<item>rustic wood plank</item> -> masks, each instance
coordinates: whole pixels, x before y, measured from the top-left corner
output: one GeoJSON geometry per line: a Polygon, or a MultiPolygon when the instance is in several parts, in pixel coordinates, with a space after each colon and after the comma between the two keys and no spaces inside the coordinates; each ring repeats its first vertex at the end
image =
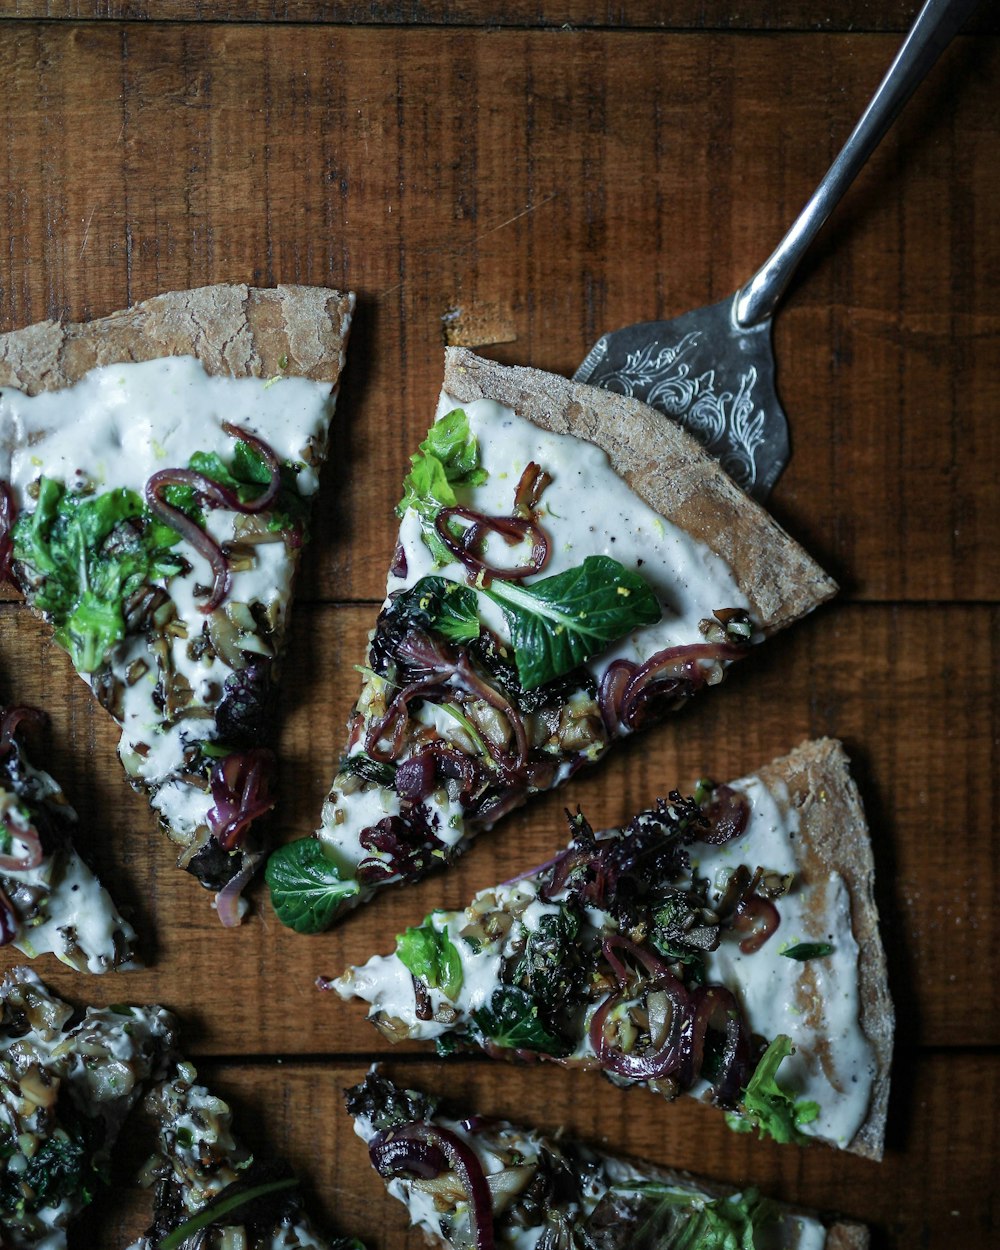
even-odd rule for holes
{"type": "MultiPolygon", "coordinates": [[[[742,31],[750,30],[867,31],[906,31],[920,6],[913,0],[827,0],[821,7],[804,0],[781,0],[765,5],[740,6],[731,0],[680,0],[666,8],[652,0],[626,4],[594,0],[510,0],[506,3],[467,0],[445,3],[439,0],[139,0],[14,0],[10,17],[61,20],[239,21],[413,25],[680,29],[742,31]]],[[[971,30],[997,30],[997,21],[982,11],[968,23],[971,30]]]]}
{"type": "MultiPolygon", "coordinates": [[[[114,758],[115,729],[37,623],[14,604],[0,606],[0,685],[8,699],[43,704],[53,715],[51,763],[85,820],[94,859],[144,931],[156,935],[148,970],[93,982],[94,1000],[159,999],[191,1012],[191,1048],[202,1053],[286,1054],[385,1051],[388,1045],[363,1020],[362,1010],[316,994],[313,980],[392,947],[392,936],[436,906],[460,906],[473,891],[546,859],[565,839],[564,806],[580,803],[596,828],[621,822],[679,783],[686,786],[707,772],[720,780],[741,775],[813,735],[839,734],[849,747],[872,825],[882,920],[902,1045],[996,1045],[1000,1040],[995,908],[1000,849],[990,833],[999,795],[992,747],[998,710],[985,675],[997,670],[998,613],[986,607],[832,607],[760,650],[720,691],[709,694],[674,722],[621,747],[615,758],[523,811],[483,838],[456,868],[413,887],[388,892],[330,933],[307,939],[280,927],[260,892],[255,916],[239,931],[222,931],[196,882],[173,868],[171,847],[157,834],[144,800],[130,792],[114,758]]],[[[279,838],[312,830],[342,744],[342,728],[357,685],[351,665],[362,657],[374,607],[303,607],[294,621],[284,694],[282,799],[276,824],[279,838]]],[[[41,970],[68,993],[79,994],[79,977],[45,960],[41,970]]],[[[15,955],[5,950],[0,966],[9,967],[15,955]]]]}
{"type": "MultiPolygon", "coordinates": [[[[990,1160],[996,1156],[998,1127],[994,1111],[1000,1092],[1000,1056],[964,1053],[907,1058],[899,1065],[893,1108],[897,1133],[881,1166],[816,1146],[806,1150],[757,1143],[728,1132],[717,1113],[686,1100],[666,1109],[653,1097],[630,1096],[604,1082],[594,1084],[586,1074],[451,1061],[443,1066],[395,1060],[388,1069],[397,1081],[446,1095],[460,1108],[532,1122],[551,1131],[562,1127],[594,1144],[731,1182],[755,1184],[775,1197],[862,1219],[873,1225],[877,1248],[909,1250],[914,1246],[984,1246],[995,1244],[996,1224],[988,1197],[996,1182],[990,1160]]],[[[341,1089],[363,1078],[365,1063],[276,1067],[199,1065],[202,1077],[234,1103],[238,1128],[254,1146],[286,1153],[305,1178],[314,1209],[341,1231],[356,1235],[380,1250],[416,1250],[427,1242],[407,1228],[403,1206],[387,1197],[341,1105],[341,1089]]],[[[114,1203],[98,1203],[74,1244],[122,1246],[145,1225],[148,1197],[133,1186],[116,1192],[114,1203]]],[[[138,1144],[130,1158],[144,1157],[138,1144]]],[[[131,1165],[121,1177],[127,1187],[131,1165]]]]}
{"type": "MultiPolygon", "coordinates": [[[[35,22],[3,25],[0,62],[7,88],[0,106],[0,235],[10,241],[0,291],[0,325],[7,329],[48,315],[95,316],[165,289],[223,280],[316,282],[355,287],[362,295],[340,414],[337,452],[302,589],[308,599],[370,599],[380,596],[403,468],[434,411],[446,317],[500,358],[570,372],[600,331],[719,299],[753,272],[810,192],[892,56],[895,35],[675,36],[648,33],[345,29],[320,26],[35,22]]],[[[959,38],[898,123],[821,242],[776,326],[780,384],[794,434],[795,458],[772,499],[776,513],[860,599],[996,599],[1000,579],[1000,521],[993,501],[1000,385],[994,365],[1000,333],[996,78],[1000,40],[959,38]]]]}

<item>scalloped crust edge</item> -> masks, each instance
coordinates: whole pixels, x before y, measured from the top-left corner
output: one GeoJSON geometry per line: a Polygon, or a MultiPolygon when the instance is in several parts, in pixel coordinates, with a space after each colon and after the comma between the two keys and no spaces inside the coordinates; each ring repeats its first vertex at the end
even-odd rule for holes
{"type": "Polygon", "coordinates": [[[241,377],[300,376],[337,385],[345,362],[345,347],[355,302],[355,295],[321,287],[282,284],[272,289],[253,288],[243,284],[221,284],[160,294],[119,312],[80,324],[48,320],[0,335],[0,384],[31,394],[70,387],[93,367],[172,356],[195,356],[209,374],[241,377]]]}
{"type": "Polygon", "coordinates": [[[773,633],[803,616],[836,593],[837,585],[759,504],[743,493],[709,454],[678,423],[638,401],[535,369],[502,365],[481,358],[464,348],[447,348],[445,354],[444,390],[460,403],[492,398],[547,431],[573,434],[603,448],[615,471],[632,490],[666,519],[711,547],[731,567],[765,634],[773,633]]]}

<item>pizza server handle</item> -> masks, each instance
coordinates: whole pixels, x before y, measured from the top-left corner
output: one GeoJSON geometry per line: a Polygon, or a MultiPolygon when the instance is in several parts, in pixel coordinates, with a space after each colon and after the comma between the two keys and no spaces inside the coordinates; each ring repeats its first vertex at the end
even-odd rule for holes
{"type": "Polygon", "coordinates": [[[739,327],[750,328],[770,318],[812,241],[919,83],[961,26],[980,4],[980,0],[926,0],[895,58],[855,128],[807,204],[770,257],[737,294],[733,309],[734,319],[739,327]]]}

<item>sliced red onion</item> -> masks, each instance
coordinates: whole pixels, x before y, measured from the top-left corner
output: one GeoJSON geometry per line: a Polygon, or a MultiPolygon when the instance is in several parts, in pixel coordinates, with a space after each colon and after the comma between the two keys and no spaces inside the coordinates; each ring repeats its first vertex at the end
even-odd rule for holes
{"type": "Polygon", "coordinates": [[[239,903],[243,891],[256,872],[260,862],[259,856],[250,857],[241,870],[231,878],[215,897],[216,909],[223,927],[238,927],[242,920],[239,903]]]}
{"type": "Polygon", "coordinates": [[[714,789],[710,802],[703,811],[711,827],[710,832],[701,836],[698,840],[711,845],[722,845],[741,835],[746,829],[750,814],[750,802],[744,794],[726,785],[719,785],[714,789]]]}
{"type": "Polygon", "coordinates": [[[432,1017],[432,1009],[430,995],[427,987],[421,979],[411,973],[411,980],[413,985],[415,1005],[415,1017],[421,1021],[429,1021],[432,1017]]]}
{"type": "Polygon", "coordinates": [[[507,581],[518,581],[542,571],[548,562],[550,551],[549,539],[535,519],[523,517],[492,517],[460,505],[442,508],[435,519],[435,529],[442,542],[453,556],[472,572],[507,581]],[[530,561],[512,568],[499,568],[489,564],[475,552],[490,531],[501,535],[509,544],[530,539],[532,546],[530,561]],[[448,523],[456,518],[470,522],[470,526],[457,539],[448,523]]]}
{"type": "Polygon", "coordinates": [[[405,550],[402,543],[397,542],[394,552],[392,561],[389,571],[390,575],[399,578],[404,578],[407,576],[408,564],[405,550]]]}
{"type": "Polygon", "coordinates": [[[683,1056],[683,1042],[690,1025],[690,1005],[688,993],[681,981],[673,975],[665,961],[657,954],[621,935],[612,935],[603,942],[602,951],[620,987],[618,991],[609,995],[593,1014],[589,1032],[592,1047],[603,1069],[635,1081],[646,1081],[660,1079],[672,1073],[681,1063],[683,1056]],[[619,1005],[635,995],[628,987],[629,975],[618,955],[619,951],[626,952],[639,962],[652,976],[640,986],[647,996],[653,992],[665,993],[671,1004],[670,1024],[663,1042],[653,1050],[626,1053],[614,1045],[607,1036],[606,1027],[610,1015],[619,1005]]]}
{"type": "Polygon", "coordinates": [[[233,851],[240,845],[250,824],[273,808],[276,800],[269,792],[275,765],[274,753],[268,748],[253,748],[246,751],[233,753],[217,762],[211,774],[210,787],[215,806],[208,812],[207,819],[212,835],[224,850],[233,851]]]}
{"type": "Polygon", "coordinates": [[[465,753],[435,742],[400,764],[395,775],[395,788],[400,797],[415,801],[426,798],[437,786],[440,778],[457,780],[460,784],[460,794],[470,795],[480,779],[480,771],[473,759],[465,753]]]}
{"type": "Polygon", "coordinates": [[[468,1198],[470,1230],[475,1250],[494,1250],[495,1244],[491,1193],[480,1161],[474,1150],[456,1134],[435,1124],[418,1122],[377,1134],[369,1145],[370,1158],[375,1169],[386,1179],[408,1172],[422,1179],[432,1179],[445,1170],[445,1164],[455,1172],[468,1198]]]}
{"type": "Polygon", "coordinates": [[[5,891],[0,886],[0,947],[7,945],[16,937],[18,926],[18,917],[5,891]]]}
{"type": "Polygon", "coordinates": [[[696,987],[691,994],[691,1025],[684,1038],[682,1062],[679,1077],[682,1088],[689,1089],[702,1073],[705,1041],[709,1027],[725,1035],[725,1043],[720,1074],[713,1084],[715,1101],[725,1106],[734,1106],[749,1076],[750,1044],[749,1032],[741,1009],[733,994],[722,985],[709,985],[696,987]]]}
{"type": "Polygon", "coordinates": [[[209,599],[200,609],[204,614],[213,611],[225,601],[231,586],[231,570],[228,558],[214,538],[177,508],[167,502],[161,494],[171,485],[190,486],[208,506],[222,507],[241,513],[260,513],[272,504],[281,486],[280,463],[273,449],[259,437],[227,421],[222,427],[226,433],[253,446],[264,460],[270,472],[269,482],[255,499],[243,502],[234,491],[191,469],[170,468],[159,471],[149,478],[145,487],[145,498],[150,511],[164,523],[179,533],[212,566],[213,584],[209,599]]]}
{"type": "Polygon", "coordinates": [[[734,929],[749,935],[739,942],[739,951],[749,955],[759,950],[777,929],[780,923],[780,914],[772,901],[752,893],[744,896],[736,906],[732,923],[734,929]]]}
{"type": "Polygon", "coordinates": [[[529,750],[526,730],[522,716],[515,706],[498,690],[474,671],[466,655],[461,655],[454,675],[468,693],[474,695],[502,713],[510,724],[516,746],[516,754],[513,758],[501,747],[494,743],[484,733],[483,740],[492,758],[503,771],[516,774],[526,768],[529,750]]]}
{"type": "Polygon", "coordinates": [[[382,716],[370,724],[365,733],[364,751],[373,759],[382,763],[393,762],[401,752],[408,716],[407,705],[413,698],[426,696],[432,691],[440,691],[443,681],[438,674],[424,680],[412,683],[395,696],[382,716]],[[384,737],[388,740],[388,749],[383,748],[378,745],[384,737]]]}
{"type": "Polygon", "coordinates": [[[26,871],[37,867],[43,860],[44,854],[38,832],[30,822],[26,831],[15,826],[5,816],[0,818],[11,836],[26,847],[24,856],[0,855],[0,871],[26,871]]]}
{"type": "Polygon", "coordinates": [[[552,475],[532,460],[524,469],[515,491],[514,502],[514,515],[518,517],[533,518],[542,494],[552,481],[552,475]]]}
{"type": "Polygon", "coordinates": [[[13,744],[17,733],[22,722],[36,728],[44,726],[48,720],[47,714],[40,709],[22,705],[18,705],[5,709],[0,707],[0,759],[4,758],[10,750],[13,744]]]}
{"type": "Polygon", "coordinates": [[[0,481],[0,582],[8,580],[11,576],[14,550],[13,537],[13,529],[17,514],[17,504],[10,484],[5,481],[0,481]]]}
{"type": "Polygon", "coordinates": [[[614,661],[604,673],[599,690],[599,701],[603,717],[610,734],[635,728],[642,708],[652,699],[665,696],[688,697],[705,682],[705,672],[700,665],[700,660],[717,662],[739,659],[746,653],[746,649],[727,644],[707,642],[674,646],[661,650],[638,666],[624,660],[614,661]]]}

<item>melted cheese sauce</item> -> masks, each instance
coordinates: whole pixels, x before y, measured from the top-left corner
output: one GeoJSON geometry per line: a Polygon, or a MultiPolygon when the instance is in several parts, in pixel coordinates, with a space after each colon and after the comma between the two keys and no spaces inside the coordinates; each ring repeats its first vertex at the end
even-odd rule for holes
{"type": "MultiPolygon", "coordinates": [[[[316,467],[324,458],[333,400],[331,385],[294,377],[264,379],[209,376],[194,357],[172,357],[96,368],[71,387],[30,397],[12,388],[0,388],[0,477],[12,485],[20,514],[35,508],[28,488],[42,475],[64,482],[70,491],[87,487],[99,492],[126,487],[141,495],[150,476],[161,469],[185,467],[194,451],[214,452],[230,464],[235,441],[221,426],[230,422],[262,437],[283,461],[298,465],[297,489],[306,498],[318,488],[316,467]]],[[[124,684],[120,753],[129,774],[158,791],[152,802],[179,840],[185,841],[204,823],[213,801],[207,791],[182,780],[186,743],[215,737],[213,714],[230,668],[220,657],[192,659],[187,648],[206,623],[195,588],[212,585],[211,566],[184,540],[172,549],[189,560],[191,572],[173,577],[164,584],[188,635],[169,635],[169,669],[192,688],[191,711],[166,728],[152,697],[160,672],[144,637],[126,637],[110,656],[113,673],[124,684]]],[[[228,604],[262,604],[275,622],[274,637],[280,641],[296,558],[281,541],[255,545],[250,568],[234,570],[228,604]]],[[[207,530],[221,543],[234,539],[236,514],[215,508],[207,511],[207,530]]],[[[239,636],[253,647],[254,633],[239,636]]]]}
{"type": "MultiPolygon", "coordinates": [[[[751,1030],[770,1040],[784,1032],[797,1048],[780,1066],[779,1081],[797,1100],[815,1100],[821,1114],[801,1131],[846,1147],[865,1119],[876,1069],[874,1054],[859,1024],[857,946],[851,928],[849,898],[843,879],[833,874],[819,881],[797,877],[788,893],[775,903],[781,919],[778,929],[756,954],[740,954],[737,935],[726,932],[718,949],[705,955],[708,980],[728,987],[741,1001],[751,1030]],[[807,940],[833,943],[832,955],[800,963],[781,954],[782,950],[807,940]]],[[[396,955],[374,957],[361,967],[351,968],[332,986],[343,999],[358,997],[372,1005],[368,1016],[383,1015],[400,1024],[408,1037],[427,1041],[470,1025],[472,1014],[488,1004],[499,981],[502,960],[511,955],[520,936],[537,929],[542,916],[559,908],[537,900],[538,878],[532,878],[481,892],[464,912],[433,912],[429,923],[450,937],[462,963],[463,983],[455,1000],[449,1000],[441,989],[429,989],[432,1020],[416,1019],[412,976],[396,955]],[[482,948],[471,945],[461,934],[494,908],[519,916],[505,938],[482,948]]],[[[798,816],[784,791],[772,794],[757,778],[732,783],[752,802],[749,826],[740,838],[719,848],[697,845],[691,848],[692,867],[722,890],[729,872],[741,863],[782,873],[797,871],[798,816]]],[[[594,1059],[586,1026],[570,1062],[594,1059]]],[[[588,916],[595,930],[618,931],[614,920],[595,909],[588,916]]],[[[709,1087],[703,1083],[692,1090],[697,1095],[709,1087]]]]}

